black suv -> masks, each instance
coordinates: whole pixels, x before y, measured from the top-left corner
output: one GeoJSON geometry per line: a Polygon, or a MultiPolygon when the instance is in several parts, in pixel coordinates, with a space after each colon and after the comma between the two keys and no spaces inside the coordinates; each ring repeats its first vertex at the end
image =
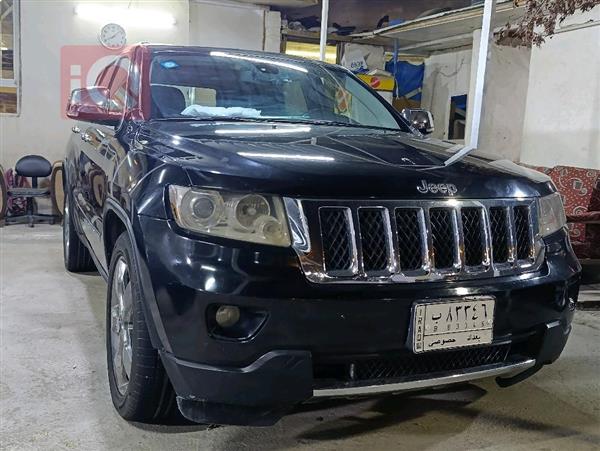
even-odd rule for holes
{"type": "Polygon", "coordinates": [[[580,266],[570,247],[560,195],[547,177],[507,161],[471,156],[446,166],[450,144],[426,138],[410,126],[389,104],[344,68],[280,55],[207,48],[138,45],[127,50],[101,72],[94,87],[73,91],[66,114],[77,121],[65,157],[64,259],[67,270],[77,272],[96,268],[108,282],[106,337],[110,386],[114,406],[125,419],[157,422],[179,409],[186,418],[203,423],[272,425],[295,405],[314,398],[374,395],[443,385],[494,376],[503,387],[523,379],[559,357],[568,337],[578,291],[580,266]]]}

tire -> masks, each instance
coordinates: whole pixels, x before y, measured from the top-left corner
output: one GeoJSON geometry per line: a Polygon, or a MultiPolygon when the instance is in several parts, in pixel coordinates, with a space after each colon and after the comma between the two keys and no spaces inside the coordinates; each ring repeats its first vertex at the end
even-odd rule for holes
{"type": "Polygon", "coordinates": [[[64,200],[63,233],[63,248],[64,264],[67,271],[75,273],[97,271],[89,251],[79,237],[76,230],[72,212],[73,212],[71,194],[66,194],[64,200]]]}
{"type": "Polygon", "coordinates": [[[53,164],[50,182],[51,196],[52,205],[54,214],[57,214],[62,217],[64,213],[65,196],[64,193],[63,170],[63,161],[57,161],[53,164]]]}
{"type": "Polygon", "coordinates": [[[5,218],[6,214],[8,198],[7,195],[7,189],[6,184],[4,178],[4,171],[1,165],[0,168],[0,225],[5,218]]]}
{"type": "Polygon", "coordinates": [[[112,401],[119,414],[126,420],[148,423],[174,423],[182,420],[176,404],[175,394],[161,361],[157,350],[152,346],[142,305],[143,299],[141,292],[138,270],[132,257],[133,251],[128,235],[125,231],[120,235],[115,244],[111,258],[107,297],[106,326],[106,340],[108,375],[112,401]]]}

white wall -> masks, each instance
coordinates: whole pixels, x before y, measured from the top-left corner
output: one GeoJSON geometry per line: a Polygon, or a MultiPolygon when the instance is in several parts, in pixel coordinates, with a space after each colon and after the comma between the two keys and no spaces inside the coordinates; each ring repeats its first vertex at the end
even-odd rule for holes
{"type": "MultiPolygon", "coordinates": [[[[597,21],[595,26],[562,33],[557,35],[538,48],[532,50],[530,75],[523,138],[521,160],[526,163],[546,166],[567,165],[600,169],[600,27],[597,21]]],[[[580,14],[569,19],[569,24],[600,20],[600,5],[586,15],[580,14]]]]}
{"type": "Polygon", "coordinates": [[[263,50],[279,52],[281,35],[280,31],[281,25],[280,12],[272,12],[266,7],[242,4],[227,1],[201,0],[190,0],[190,44],[193,45],[251,50],[263,50]]]}
{"type": "Polygon", "coordinates": [[[471,49],[434,54],[425,60],[425,67],[421,107],[431,111],[434,115],[435,129],[431,136],[440,139],[448,139],[448,126],[450,110],[450,98],[454,96],[468,94],[471,68],[471,49]]]}
{"type": "MultiPolygon", "coordinates": [[[[483,100],[478,149],[484,153],[498,155],[517,162],[520,157],[527,96],[529,81],[529,72],[530,50],[526,48],[515,48],[491,44],[490,49],[483,100]]],[[[480,33],[476,32],[474,36],[474,59],[478,53],[480,33]]],[[[474,97],[474,82],[469,93],[469,108],[474,97]]],[[[475,59],[470,67],[475,68],[476,64],[475,59]]],[[[475,77],[474,69],[471,77],[475,77]]],[[[470,128],[467,124],[467,134],[470,128]]]]}
{"type": "MultiPolygon", "coordinates": [[[[520,158],[521,142],[529,77],[529,65],[530,51],[492,44],[490,49],[478,148],[485,153],[498,155],[514,160],[520,158]]],[[[465,49],[434,54],[425,60],[425,69],[422,98],[422,107],[433,112],[435,123],[435,130],[431,136],[440,139],[447,139],[451,97],[468,94],[466,137],[469,133],[470,115],[474,93],[474,85],[469,82],[475,77],[479,32],[475,32],[473,37],[475,50],[465,49]]]]}
{"type": "MultiPolygon", "coordinates": [[[[13,166],[20,157],[26,154],[39,154],[53,161],[62,159],[73,121],[61,118],[61,47],[68,45],[98,45],[98,34],[103,24],[87,21],[74,14],[75,7],[81,0],[58,0],[50,1],[22,0],[20,7],[21,51],[21,105],[19,117],[0,115],[0,163],[5,168],[13,166]]],[[[146,7],[150,9],[167,11],[175,17],[176,23],[171,29],[161,30],[130,26],[126,27],[128,35],[128,43],[147,41],[184,44],[188,42],[189,12],[187,0],[171,0],[167,2],[117,1],[110,4],[127,7],[131,2],[131,8],[146,7]]]]}
{"type": "MultiPolygon", "coordinates": [[[[63,118],[61,108],[61,50],[64,46],[83,45],[98,45],[98,34],[104,23],[86,20],[74,14],[76,5],[90,0],[54,0],[50,1],[21,0],[21,104],[19,117],[0,115],[0,164],[5,168],[12,167],[20,157],[26,154],[41,154],[52,162],[63,158],[66,143],[71,133],[72,121],[63,118]]],[[[95,4],[165,11],[175,17],[176,24],[168,29],[153,29],[142,23],[125,26],[129,44],[144,41],[150,42],[185,45],[189,44],[263,50],[278,52],[280,44],[280,14],[261,7],[238,4],[226,1],[198,2],[191,0],[172,0],[164,1],[142,0],[119,0],[111,1],[91,0],[95,4]]]]}

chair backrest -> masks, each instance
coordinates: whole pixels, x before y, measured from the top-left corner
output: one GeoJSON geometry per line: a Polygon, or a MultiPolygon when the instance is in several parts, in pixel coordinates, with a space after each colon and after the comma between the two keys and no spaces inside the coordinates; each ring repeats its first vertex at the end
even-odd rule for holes
{"type": "MultiPolygon", "coordinates": [[[[598,184],[600,177],[600,170],[565,166],[555,166],[548,174],[553,180],[562,196],[566,214],[569,216],[586,213],[590,210],[593,193],[598,184]]],[[[570,223],[569,227],[571,238],[578,241],[585,241],[585,226],[582,224],[570,223]]]]}
{"type": "Polygon", "coordinates": [[[27,155],[18,160],[15,166],[15,171],[17,175],[24,177],[46,177],[50,175],[52,170],[52,167],[49,161],[44,157],[37,155],[27,155]]]}
{"type": "Polygon", "coordinates": [[[597,185],[600,174],[600,170],[582,168],[565,166],[556,166],[550,171],[549,175],[556,185],[559,191],[563,196],[563,200],[567,215],[573,215],[585,213],[589,210],[593,192],[597,185]]]}

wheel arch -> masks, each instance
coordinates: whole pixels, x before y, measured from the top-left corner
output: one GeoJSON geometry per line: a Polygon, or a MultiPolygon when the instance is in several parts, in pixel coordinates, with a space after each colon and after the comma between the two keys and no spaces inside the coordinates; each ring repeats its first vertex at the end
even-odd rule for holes
{"type": "Polygon", "coordinates": [[[106,200],[105,209],[103,217],[103,240],[107,265],[107,274],[110,274],[110,263],[114,246],[118,238],[123,232],[127,233],[132,246],[134,263],[139,272],[144,302],[142,303],[147,320],[150,336],[153,346],[157,349],[172,352],[168,338],[162,322],[152,287],[150,275],[142,255],[140,255],[139,243],[134,232],[133,224],[126,211],[113,199],[110,198],[106,200]]]}
{"type": "Polygon", "coordinates": [[[104,216],[103,225],[103,243],[105,252],[107,267],[110,267],[113,249],[118,238],[123,232],[127,232],[127,227],[124,221],[119,214],[117,214],[113,208],[109,208],[104,216]]]}

